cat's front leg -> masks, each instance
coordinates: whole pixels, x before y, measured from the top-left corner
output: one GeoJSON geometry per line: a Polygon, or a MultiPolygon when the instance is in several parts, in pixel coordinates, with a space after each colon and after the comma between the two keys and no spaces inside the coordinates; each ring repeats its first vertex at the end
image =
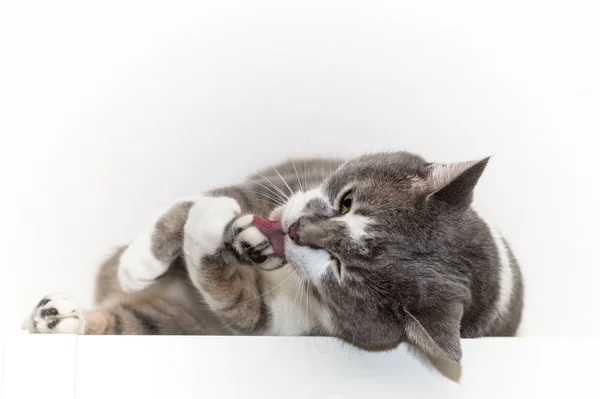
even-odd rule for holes
{"type": "Polygon", "coordinates": [[[155,280],[166,272],[172,263],[181,253],[183,242],[183,230],[189,211],[196,202],[199,197],[191,197],[181,199],[162,211],[151,221],[150,226],[139,233],[119,258],[118,277],[121,288],[127,292],[140,291],[152,284],[155,280]]]}
{"type": "Polygon", "coordinates": [[[191,281],[202,294],[209,307],[217,315],[235,332],[247,334],[259,333],[267,327],[269,314],[261,292],[261,285],[259,267],[265,269],[273,269],[282,265],[284,260],[276,255],[267,238],[253,225],[253,215],[239,216],[239,207],[235,208],[231,203],[232,199],[224,197],[205,197],[194,205],[190,210],[184,231],[184,240],[183,251],[191,281]]]}

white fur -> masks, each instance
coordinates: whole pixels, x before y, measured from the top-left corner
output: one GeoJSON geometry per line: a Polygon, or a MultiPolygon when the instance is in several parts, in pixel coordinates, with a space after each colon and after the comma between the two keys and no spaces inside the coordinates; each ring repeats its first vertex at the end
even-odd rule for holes
{"type": "Polygon", "coordinates": [[[214,255],[223,243],[223,235],[225,227],[230,221],[241,213],[240,205],[234,199],[227,197],[200,197],[196,202],[189,212],[188,218],[184,227],[184,254],[196,263],[205,256],[214,255]]]}
{"type": "MultiPolygon", "coordinates": [[[[293,264],[301,278],[310,279],[313,283],[317,283],[321,281],[323,276],[330,271],[331,264],[332,260],[328,252],[324,250],[320,250],[297,245],[286,234],[284,243],[288,260],[293,264]]],[[[299,192],[290,197],[284,210],[281,222],[284,231],[288,231],[290,226],[298,220],[302,215],[307,203],[314,198],[320,198],[326,202],[328,201],[319,188],[303,192],[299,192]]]]}
{"type": "MultiPolygon", "coordinates": [[[[237,219],[233,224],[232,229],[240,229],[244,230],[239,234],[242,235],[253,223],[253,215],[246,215],[237,219]]],[[[239,239],[241,237],[237,237],[233,244],[236,249],[239,253],[243,253],[243,249],[241,245],[243,240],[239,239]]],[[[257,241],[259,243],[266,238],[256,228],[256,232],[261,235],[261,241],[258,241],[259,237],[250,237],[249,235],[247,242],[251,243],[249,240],[257,241]]]]}
{"type": "Polygon", "coordinates": [[[205,256],[214,255],[221,246],[223,242],[223,235],[225,228],[230,221],[241,213],[240,205],[234,199],[227,197],[202,197],[197,200],[195,205],[190,209],[187,221],[184,227],[184,236],[183,251],[189,271],[190,277],[196,288],[200,289],[199,273],[194,271],[201,267],[201,261],[205,256]]]}
{"type": "Polygon", "coordinates": [[[258,228],[254,226],[250,226],[241,232],[238,237],[238,242],[243,241],[249,243],[253,248],[258,246],[265,241],[267,241],[267,237],[262,233],[258,229],[258,228]]]}
{"type": "MultiPolygon", "coordinates": [[[[290,278],[268,296],[268,304],[272,311],[272,327],[270,333],[277,335],[299,335],[307,333],[317,325],[314,316],[318,318],[319,325],[329,332],[333,332],[333,324],[331,316],[327,309],[312,301],[310,293],[303,293],[301,280],[309,280],[317,284],[331,269],[331,258],[328,252],[307,247],[298,246],[286,235],[284,241],[286,256],[293,265],[287,265],[273,272],[263,273],[263,276],[275,286],[281,283],[283,279],[290,278]]],[[[281,215],[281,223],[283,231],[287,232],[292,224],[296,222],[302,215],[307,203],[314,198],[320,198],[326,202],[329,202],[319,187],[305,192],[298,192],[292,195],[287,202],[284,209],[277,211],[277,216],[281,215]]]]}
{"type": "Polygon", "coordinates": [[[289,264],[283,267],[274,271],[266,272],[262,273],[263,281],[263,292],[267,293],[264,299],[270,310],[271,316],[270,327],[266,334],[280,336],[294,336],[303,335],[309,332],[314,326],[314,322],[311,317],[308,307],[308,298],[305,291],[302,291],[301,280],[293,270],[289,264]]]}
{"type": "Polygon", "coordinates": [[[371,219],[363,215],[359,215],[352,213],[347,213],[347,214],[334,218],[337,220],[341,221],[347,225],[349,229],[350,235],[353,240],[358,242],[368,235],[366,230],[370,223],[371,223],[371,219]]]}
{"type": "Polygon", "coordinates": [[[254,215],[248,214],[237,219],[233,224],[233,228],[239,228],[244,229],[253,224],[254,219],[254,215]]]}
{"type": "Polygon", "coordinates": [[[320,283],[325,275],[331,271],[331,266],[332,260],[330,255],[327,251],[320,249],[315,249],[304,246],[298,246],[286,235],[285,240],[286,254],[288,259],[294,266],[300,277],[311,281],[316,284],[320,283]]]}
{"type": "Polygon", "coordinates": [[[118,279],[122,289],[127,292],[139,291],[146,288],[167,271],[170,264],[155,258],[151,250],[152,229],[148,229],[138,234],[121,256],[119,262],[118,275],[118,279]]]}
{"type": "Polygon", "coordinates": [[[265,333],[266,335],[289,336],[305,335],[319,324],[328,332],[334,331],[330,313],[313,298],[311,293],[302,285],[302,281],[289,264],[277,270],[262,273],[265,300],[271,311],[271,321],[269,330],[265,333]]]}
{"type": "Polygon", "coordinates": [[[288,231],[291,225],[297,221],[301,217],[307,203],[314,198],[320,198],[327,202],[328,201],[319,188],[303,192],[298,192],[290,197],[283,212],[281,222],[284,232],[288,231]]]}
{"type": "Polygon", "coordinates": [[[69,296],[63,293],[52,293],[43,298],[50,300],[40,308],[35,308],[30,317],[25,323],[24,328],[33,333],[56,334],[84,334],[85,330],[85,321],[83,312],[79,308],[76,302],[69,296]],[[55,308],[58,313],[57,315],[43,316],[42,314],[43,310],[55,308]],[[46,326],[56,319],[60,319],[60,321],[52,330],[46,326]]]}
{"type": "MultiPolygon", "coordinates": [[[[176,205],[171,205],[156,215],[151,221],[150,226],[140,232],[120,257],[118,271],[118,278],[121,288],[127,292],[139,291],[146,288],[167,271],[174,258],[160,260],[156,258],[152,252],[152,237],[157,221],[173,208],[176,205]]],[[[180,199],[177,203],[192,201],[193,202],[197,201],[199,197],[188,197],[180,199]]]]}
{"type": "Polygon", "coordinates": [[[510,303],[514,288],[513,279],[513,273],[510,262],[509,253],[502,237],[498,230],[486,220],[486,223],[493,238],[496,246],[500,263],[499,294],[495,304],[496,315],[496,319],[504,317],[509,310],[510,303]]]}
{"type": "MultiPolygon", "coordinates": [[[[243,253],[244,251],[242,244],[244,241],[254,247],[257,247],[265,242],[268,242],[268,238],[255,226],[253,225],[254,217],[253,215],[245,215],[236,220],[233,224],[232,229],[242,229],[235,239],[233,245],[239,253],[243,253]]],[[[271,257],[259,265],[262,270],[271,270],[277,268],[282,264],[282,260],[277,257],[271,257]]],[[[262,250],[261,253],[266,256],[272,255],[275,253],[271,245],[262,250]]]]}

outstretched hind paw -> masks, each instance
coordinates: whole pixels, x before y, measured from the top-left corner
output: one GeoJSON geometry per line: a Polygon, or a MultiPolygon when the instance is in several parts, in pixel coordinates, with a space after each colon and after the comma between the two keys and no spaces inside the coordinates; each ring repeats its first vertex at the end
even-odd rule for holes
{"type": "Polygon", "coordinates": [[[29,317],[25,322],[23,327],[31,333],[54,334],[60,333],[65,334],[85,334],[85,321],[83,313],[72,298],[65,294],[59,293],[54,293],[46,296],[39,302],[29,317]]]}

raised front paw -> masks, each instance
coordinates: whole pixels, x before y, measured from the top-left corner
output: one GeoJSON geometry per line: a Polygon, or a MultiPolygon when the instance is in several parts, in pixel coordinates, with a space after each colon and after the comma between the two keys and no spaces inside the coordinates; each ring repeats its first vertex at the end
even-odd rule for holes
{"type": "Polygon", "coordinates": [[[154,281],[168,270],[170,262],[156,257],[152,250],[152,231],[142,231],[136,238],[127,248],[123,253],[119,259],[118,276],[119,283],[122,289],[127,292],[141,291],[151,285],[154,281]]]}
{"type": "Polygon", "coordinates": [[[260,231],[255,224],[255,219],[253,215],[245,215],[236,219],[227,230],[225,233],[225,244],[232,249],[243,262],[254,264],[264,270],[274,270],[284,265],[284,258],[279,254],[277,254],[275,249],[267,236],[260,231]]]}
{"type": "Polygon", "coordinates": [[[241,212],[240,206],[234,199],[227,197],[201,197],[190,210],[187,221],[184,228],[184,246],[183,251],[186,259],[196,262],[204,257],[214,255],[223,247],[224,241],[224,231],[234,218],[238,216],[241,212]]]}
{"type": "Polygon", "coordinates": [[[57,333],[68,334],[84,334],[85,330],[85,322],[83,313],[72,298],[65,294],[59,293],[54,293],[46,296],[39,302],[31,314],[25,322],[23,328],[32,333],[53,334],[57,333]]]}
{"type": "Polygon", "coordinates": [[[189,209],[193,206],[195,198],[186,198],[178,201],[162,212],[153,222],[152,226],[140,232],[123,253],[119,259],[118,278],[122,289],[127,292],[142,290],[152,284],[155,280],[166,272],[171,264],[180,253],[182,245],[182,237],[184,225],[187,218],[189,209]]]}

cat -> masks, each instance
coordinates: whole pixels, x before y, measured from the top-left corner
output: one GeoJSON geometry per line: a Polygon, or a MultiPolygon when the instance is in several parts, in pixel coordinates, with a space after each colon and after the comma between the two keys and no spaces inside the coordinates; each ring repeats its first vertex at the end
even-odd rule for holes
{"type": "Polygon", "coordinates": [[[326,159],[291,160],[254,175],[237,185],[211,190],[202,195],[179,200],[163,211],[128,246],[120,248],[103,264],[97,277],[96,308],[83,312],[67,294],[50,294],[39,302],[23,327],[34,333],[123,334],[198,334],[301,335],[331,336],[368,351],[390,350],[403,342],[432,358],[461,362],[461,338],[516,335],[520,323],[523,305],[523,283],[520,268],[506,240],[472,208],[473,191],[490,158],[453,164],[431,163],[410,152],[379,152],[348,160],[326,159]],[[268,229],[274,223],[278,233],[268,229]]]}

